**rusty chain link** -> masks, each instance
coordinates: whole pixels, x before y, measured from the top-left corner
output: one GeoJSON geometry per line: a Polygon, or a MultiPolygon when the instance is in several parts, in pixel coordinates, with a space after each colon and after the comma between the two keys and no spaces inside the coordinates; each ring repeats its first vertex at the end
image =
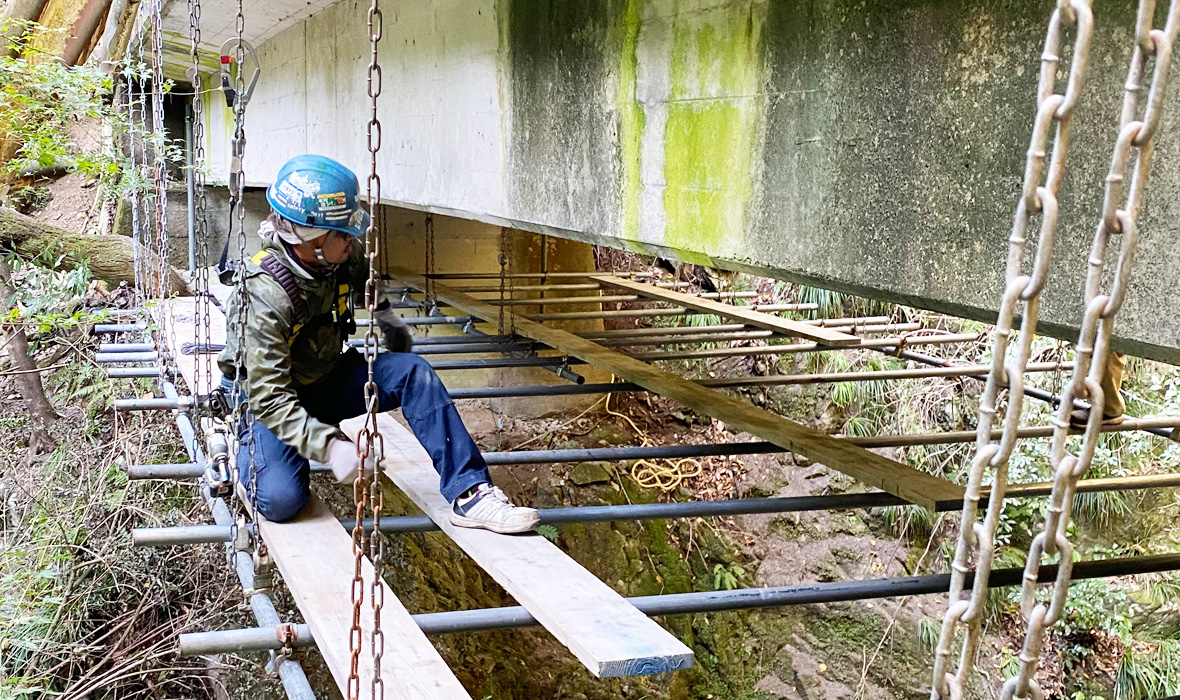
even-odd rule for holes
{"type": "Polygon", "coordinates": [[[425,237],[424,290],[423,288],[424,297],[423,306],[425,315],[431,315],[437,306],[434,273],[435,275],[435,236],[433,214],[427,214],[424,221],[425,237]]]}
{"type": "Polygon", "coordinates": [[[370,322],[365,333],[364,352],[367,369],[367,380],[364,386],[365,422],[357,438],[356,446],[359,469],[353,484],[355,522],[353,530],[354,558],[354,577],[352,589],[353,618],[350,639],[351,662],[347,690],[349,700],[359,700],[360,689],[359,662],[361,647],[361,609],[363,601],[362,563],[365,551],[363,519],[367,491],[374,524],[369,540],[369,557],[374,568],[370,591],[373,626],[370,639],[372,661],[371,698],[377,700],[384,697],[382,662],[385,641],[381,621],[384,598],[383,578],[384,540],[379,531],[383,502],[383,493],[380,487],[380,463],[384,453],[383,437],[377,427],[379,395],[374,376],[374,365],[378,352],[376,327],[373,322],[379,293],[379,279],[376,262],[380,254],[379,217],[381,182],[377,167],[377,156],[381,146],[381,123],[378,116],[378,99],[382,90],[382,73],[378,58],[378,44],[383,34],[383,17],[378,0],[372,0],[367,15],[367,27],[370,43],[370,62],[368,66],[367,91],[370,98],[370,118],[367,124],[367,146],[370,156],[370,171],[367,179],[366,192],[370,220],[364,236],[365,255],[368,266],[364,300],[370,322]],[[365,467],[371,456],[375,464],[371,483],[366,481],[365,467]]]}
{"type": "Polygon", "coordinates": [[[508,301],[515,298],[511,231],[509,227],[501,227],[500,238],[499,265],[500,269],[499,288],[500,301],[498,313],[498,334],[511,336],[515,334],[515,317],[509,308],[508,301]]]}
{"type": "Polygon", "coordinates": [[[1124,91],[1119,129],[1105,185],[1103,210],[1092,244],[1085,284],[1085,309],[1077,344],[1074,374],[1063,393],[1055,420],[1050,459],[1055,477],[1043,531],[1034,538],[1028,554],[1021,593],[1021,609],[1027,628],[1018,673],[1003,684],[1001,699],[1024,698],[1040,700],[1046,696],[1035,679],[1046,632],[1064,613],[1073,566],[1073,547],[1068,538],[1069,520],[1078,479],[1088,471],[1100,439],[1104,396],[1101,388],[1115,316],[1125,299],[1138,243],[1137,220],[1152,161],[1153,137],[1158,128],[1174,44],[1180,25],[1180,0],[1171,0],[1164,30],[1152,29],[1156,0],[1141,0],[1137,17],[1135,43],[1124,91]],[[1067,449],[1073,405],[1077,398],[1090,402],[1089,416],[1077,455],[1067,449]],[[1037,599],[1037,578],[1044,558],[1059,555],[1059,566],[1046,603],[1037,599]],[[1122,236],[1111,290],[1101,293],[1107,245],[1111,234],[1122,236]],[[1150,58],[1155,59],[1154,72],[1142,119],[1137,119],[1141,81],[1150,58]],[[1124,183],[1132,149],[1138,149],[1129,192],[1124,203],[1124,183]]]}
{"type": "Polygon", "coordinates": [[[995,552],[994,534],[1002,509],[1007,483],[1009,459],[1014,448],[1023,408],[1024,376],[1030,357],[1039,312],[1040,296],[1046,282],[1058,218],[1057,195],[1065,169],[1072,118],[1080,96],[1087,67],[1093,28],[1090,0],[1062,0],[1051,15],[1044,44],[1037,93],[1037,109],[1025,166],[1022,190],[1009,239],[1006,281],[994,334],[991,366],[980,402],[976,447],[965,489],[959,537],[952,566],[948,608],[944,616],[934,662],[932,700],[959,699],[972,673],[980,641],[983,612],[995,552]],[[1055,92],[1063,24],[1075,28],[1074,51],[1064,94],[1055,92]],[[1033,215],[1041,216],[1035,256],[1029,273],[1023,272],[1028,226],[1033,215]],[[992,441],[993,426],[1000,411],[1000,393],[1007,389],[1007,401],[999,442],[992,441]],[[949,671],[951,653],[961,625],[966,628],[957,670],[949,671]],[[1015,357],[1009,360],[1009,342],[1020,307],[1024,307],[1015,357]],[[990,473],[991,485],[986,514],[981,522],[977,517],[985,480],[990,473]],[[1052,124],[1057,123],[1046,176],[1045,171],[1046,148],[1052,124]],[[966,578],[974,569],[975,575],[969,598],[963,599],[966,578]]]}

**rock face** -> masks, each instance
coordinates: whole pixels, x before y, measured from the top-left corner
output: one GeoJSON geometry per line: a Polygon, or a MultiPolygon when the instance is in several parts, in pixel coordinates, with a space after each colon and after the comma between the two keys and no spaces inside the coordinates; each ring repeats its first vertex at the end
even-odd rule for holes
{"type": "Polygon", "coordinates": [[[592,484],[605,483],[610,481],[612,477],[612,473],[609,463],[603,462],[583,462],[576,465],[570,474],[569,478],[572,483],[579,486],[587,486],[592,484]]]}

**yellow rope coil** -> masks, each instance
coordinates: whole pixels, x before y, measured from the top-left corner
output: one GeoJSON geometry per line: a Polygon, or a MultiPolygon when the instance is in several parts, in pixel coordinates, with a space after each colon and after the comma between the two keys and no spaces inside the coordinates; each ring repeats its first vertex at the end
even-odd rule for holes
{"type": "MultiPolygon", "coordinates": [[[[631,476],[642,488],[657,488],[665,492],[673,491],[686,480],[700,476],[704,471],[700,460],[692,458],[662,459],[655,460],[641,459],[636,461],[631,468],[631,476]]],[[[643,447],[649,446],[653,443],[648,436],[629,416],[611,409],[610,404],[611,394],[607,394],[604,411],[609,415],[619,417],[630,425],[640,439],[643,447]]],[[[616,380],[612,375],[612,383],[616,380]]]]}

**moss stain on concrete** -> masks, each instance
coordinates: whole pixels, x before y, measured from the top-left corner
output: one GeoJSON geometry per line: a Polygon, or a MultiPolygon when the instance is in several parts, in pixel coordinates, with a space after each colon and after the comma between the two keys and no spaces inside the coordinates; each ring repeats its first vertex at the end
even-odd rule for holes
{"type": "Polygon", "coordinates": [[[622,177],[622,217],[620,233],[623,238],[634,239],[638,238],[640,206],[641,172],[641,139],[646,120],[644,110],[636,95],[638,76],[637,51],[644,0],[627,0],[622,19],[622,49],[620,55],[616,102],[619,114],[620,150],[622,177]]]}
{"type": "Polygon", "coordinates": [[[667,119],[664,142],[666,187],[663,198],[667,223],[664,244],[682,251],[723,250],[722,241],[744,231],[746,209],[752,193],[752,169],[761,101],[753,97],[760,91],[762,18],[753,2],[740,6],[679,16],[674,27],[667,119]]]}

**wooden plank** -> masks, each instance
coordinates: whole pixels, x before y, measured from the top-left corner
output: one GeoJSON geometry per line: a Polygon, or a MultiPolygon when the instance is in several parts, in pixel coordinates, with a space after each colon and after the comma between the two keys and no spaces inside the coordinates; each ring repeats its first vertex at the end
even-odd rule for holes
{"type": "MultiPolygon", "coordinates": [[[[197,318],[197,309],[196,300],[192,297],[171,299],[167,304],[158,306],[154,315],[160,328],[165,328],[164,309],[171,309],[177,347],[173,351],[177,353],[176,363],[190,391],[195,394],[206,394],[220,383],[221,372],[217,365],[216,354],[182,354],[179,349],[183,344],[196,342],[195,325],[197,318]],[[209,374],[205,373],[205,359],[208,358],[209,374]]],[[[223,344],[226,338],[226,318],[210,301],[210,343],[223,344]]],[[[229,287],[221,287],[216,294],[223,304],[228,299],[229,287]]]]}
{"type": "MultiPolygon", "coordinates": [[[[312,631],[319,651],[325,660],[342,694],[346,697],[351,657],[349,646],[353,609],[351,598],[354,564],[351,536],[319,498],[314,496],[294,520],[274,524],[259,515],[259,529],[287,587],[312,631]]],[[[381,674],[387,697],[408,700],[421,700],[425,698],[470,700],[470,696],[388,586],[382,581],[383,601],[381,630],[385,638],[381,674]]],[[[365,557],[362,562],[364,600],[361,616],[363,646],[359,661],[362,695],[367,697],[369,684],[373,674],[370,642],[373,629],[373,616],[370,599],[374,568],[365,557]]]]}
{"type": "Polygon", "coordinates": [[[805,324],[769,314],[684,293],[607,275],[593,275],[589,278],[606,286],[629,291],[653,300],[657,300],[738,321],[760,328],[792,336],[808,338],[824,345],[837,346],[860,345],[861,338],[820,326],[805,324]]]}
{"type": "MultiPolygon", "coordinates": [[[[962,487],[758,408],[732,395],[703,387],[698,384],[660,370],[646,363],[610,350],[565,331],[555,329],[511,314],[516,332],[542,342],[559,351],[579,358],[659,394],[676,400],[692,409],[721,420],[732,426],[849,475],[866,484],[932,510],[938,501],[963,499],[962,487]]],[[[486,319],[497,319],[500,310],[438,283],[434,287],[437,297],[469,314],[486,319]]],[[[423,276],[410,273],[400,273],[394,276],[399,282],[415,285],[424,284],[423,276]]]]}
{"type": "MultiPolygon", "coordinates": [[[[384,473],[400,487],[446,534],[522,605],[597,677],[651,674],[686,668],[693,664],[693,651],[544,538],[534,533],[523,535],[502,535],[483,530],[456,527],[450,523],[451,506],[439,493],[439,479],[430,458],[415,437],[386,413],[378,416],[378,428],[383,436],[385,452],[382,467],[384,473]]],[[[346,421],[341,425],[350,435],[358,434],[366,419],[362,417],[346,421]]]]}
{"type": "MultiPolygon", "coordinates": [[[[351,591],[355,564],[351,536],[315,494],[294,520],[274,524],[259,515],[259,529],[287,587],[316,639],[318,647],[342,693],[346,696],[351,659],[349,645],[352,617],[351,591]]],[[[472,699],[387,584],[383,583],[382,631],[385,638],[382,671],[386,697],[407,700],[435,699],[464,700],[472,699]]],[[[370,595],[375,570],[367,557],[362,562],[363,591],[366,596],[362,613],[362,650],[359,669],[364,696],[373,673],[370,645],[373,623],[370,595]]],[[[175,319],[177,344],[193,339],[194,300],[190,298],[169,301],[175,319]]],[[[178,366],[188,386],[208,390],[204,377],[197,381],[198,356],[178,355],[178,366]]],[[[211,342],[225,342],[225,318],[213,307],[211,318],[211,342]]],[[[214,361],[212,365],[215,382],[221,376],[214,361]]]]}

